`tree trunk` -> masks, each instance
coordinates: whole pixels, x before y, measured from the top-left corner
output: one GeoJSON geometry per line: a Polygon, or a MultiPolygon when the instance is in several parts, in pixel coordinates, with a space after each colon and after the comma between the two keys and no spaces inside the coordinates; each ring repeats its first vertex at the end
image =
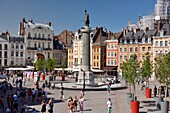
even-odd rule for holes
{"type": "Polygon", "coordinates": [[[135,102],[135,92],[136,94],[135,89],[135,84],[133,82],[133,98],[135,102]]]}
{"type": "Polygon", "coordinates": [[[131,83],[129,83],[129,91],[131,94],[131,83]]]}
{"type": "Polygon", "coordinates": [[[167,101],[167,96],[168,84],[166,84],[165,91],[165,101],[167,101]]]}

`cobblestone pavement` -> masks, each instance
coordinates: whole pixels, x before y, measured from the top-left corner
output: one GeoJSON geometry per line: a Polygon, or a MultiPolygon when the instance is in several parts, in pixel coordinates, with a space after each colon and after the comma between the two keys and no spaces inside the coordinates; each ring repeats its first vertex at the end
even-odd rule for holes
{"type": "MultiPolygon", "coordinates": [[[[85,94],[84,109],[83,113],[107,113],[107,108],[106,103],[109,97],[110,98],[111,98],[113,103],[112,107],[113,109],[112,113],[131,113],[131,109],[129,105],[127,103],[127,95],[128,89],[122,89],[120,90],[113,90],[111,91],[111,95],[107,95],[107,92],[105,91],[86,91],[85,94]]],[[[77,96],[79,99],[80,95],[80,91],[72,90],[64,90],[64,99],[62,100],[58,99],[60,98],[60,94],[59,89],[53,89],[55,90],[49,89],[47,89],[48,93],[48,95],[46,101],[47,103],[48,101],[48,99],[52,97],[54,98],[54,113],[68,113],[67,102],[67,100],[71,95],[72,97],[77,96]]],[[[138,84],[136,87],[137,89],[136,91],[137,97],[140,102],[140,113],[160,113],[160,110],[156,109],[155,102],[155,101],[152,94],[152,98],[145,98],[145,97],[144,93],[141,93],[139,89],[139,88],[138,84]]],[[[38,101],[33,103],[32,102],[28,102],[29,109],[30,113],[33,107],[34,108],[39,112],[41,108],[41,103],[42,102],[38,101]]],[[[31,79],[31,81],[26,83],[26,87],[28,88],[33,87],[33,79],[31,79]]],[[[51,82],[59,83],[63,81],[59,80],[62,78],[57,78],[57,80],[51,82]]],[[[75,81],[67,78],[65,82],[73,82],[75,81]]],[[[152,89],[154,85],[158,83],[151,82],[150,88],[151,87],[152,89]]],[[[40,86],[42,85],[43,81],[40,81],[40,86]]],[[[120,81],[123,83],[124,83],[122,80],[120,81]]],[[[78,109],[79,111],[79,106],[78,109]]]]}

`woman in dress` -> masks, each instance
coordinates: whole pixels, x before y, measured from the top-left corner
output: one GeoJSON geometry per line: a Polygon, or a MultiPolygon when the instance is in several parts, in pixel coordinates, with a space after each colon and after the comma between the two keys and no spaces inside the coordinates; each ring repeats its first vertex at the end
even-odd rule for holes
{"type": "Polygon", "coordinates": [[[42,102],[41,107],[42,105],[41,109],[41,113],[46,113],[46,105],[45,100],[42,100],[42,102]]]}

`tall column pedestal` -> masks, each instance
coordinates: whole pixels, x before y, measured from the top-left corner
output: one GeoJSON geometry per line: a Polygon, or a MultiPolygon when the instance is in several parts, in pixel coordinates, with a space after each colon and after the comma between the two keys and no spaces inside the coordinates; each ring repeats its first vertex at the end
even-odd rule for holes
{"type": "Polygon", "coordinates": [[[83,85],[84,81],[84,76],[85,78],[85,85],[92,86],[94,85],[94,76],[93,72],[89,71],[83,72],[85,71],[79,71],[78,81],[77,84],[79,84],[83,85]]]}

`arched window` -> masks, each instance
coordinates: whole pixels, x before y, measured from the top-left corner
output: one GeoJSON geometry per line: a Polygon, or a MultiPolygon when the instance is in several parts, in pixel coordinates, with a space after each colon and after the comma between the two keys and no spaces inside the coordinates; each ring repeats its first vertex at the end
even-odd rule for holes
{"type": "Polygon", "coordinates": [[[28,36],[29,37],[31,37],[31,33],[29,31],[28,36]]]}
{"type": "Polygon", "coordinates": [[[34,37],[37,38],[37,34],[35,32],[34,37]]]}

